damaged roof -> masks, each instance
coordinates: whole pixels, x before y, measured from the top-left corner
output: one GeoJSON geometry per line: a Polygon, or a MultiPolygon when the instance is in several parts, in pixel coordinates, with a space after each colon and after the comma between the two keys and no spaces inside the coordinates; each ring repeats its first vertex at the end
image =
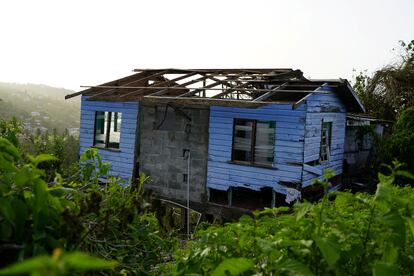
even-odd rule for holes
{"type": "Polygon", "coordinates": [[[80,95],[87,96],[89,101],[140,101],[152,103],[171,103],[195,105],[217,105],[247,107],[256,107],[266,104],[277,104],[284,103],[293,104],[294,108],[299,106],[309,94],[336,92],[351,112],[364,112],[364,107],[347,81],[342,79],[336,80],[314,80],[306,79],[300,70],[287,69],[283,68],[263,69],[250,68],[252,69],[134,69],[135,74],[96,86],[81,86],[87,89],[66,96],[65,100],[80,95]]]}

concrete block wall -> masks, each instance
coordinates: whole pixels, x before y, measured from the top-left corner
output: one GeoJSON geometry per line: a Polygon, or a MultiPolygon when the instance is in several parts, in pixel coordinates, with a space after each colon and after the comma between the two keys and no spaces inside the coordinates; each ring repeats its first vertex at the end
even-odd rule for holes
{"type": "Polygon", "coordinates": [[[183,156],[183,151],[188,148],[191,154],[190,171],[190,200],[194,202],[204,202],[206,199],[206,189],[208,146],[208,132],[209,112],[209,108],[198,108],[182,107],[175,109],[170,106],[160,105],[149,105],[141,104],[140,108],[139,137],[139,154],[138,159],[140,170],[150,176],[154,181],[146,187],[152,189],[159,195],[167,198],[171,200],[186,201],[187,182],[184,175],[187,174],[187,161],[183,156]]]}

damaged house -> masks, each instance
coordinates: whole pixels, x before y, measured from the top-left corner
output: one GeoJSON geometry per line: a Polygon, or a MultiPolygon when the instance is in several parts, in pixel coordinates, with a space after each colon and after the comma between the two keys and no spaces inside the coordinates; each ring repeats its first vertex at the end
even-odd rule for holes
{"type": "Polygon", "coordinates": [[[276,206],[300,197],[302,191],[312,183],[312,179],[322,177],[325,169],[331,169],[336,173],[332,183],[340,183],[343,170],[346,122],[347,113],[364,113],[364,108],[348,82],[342,79],[312,80],[305,78],[300,70],[284,69],[162,69],[136,70],[133,75],[96,86],[87,86],[85,90],[66,96],[66,99],[82,95],[80,136],[81,154],[89,147],[97,147],[104,161],[111,162],[111,174],[134,181],[142,171],[154,179],[147,187],[155,191],[158,196],[176,202],[185,202],[188,198],[193,208],[203,210],[209,206],[225,206],[237,208],[253,208],[276,206]]]}

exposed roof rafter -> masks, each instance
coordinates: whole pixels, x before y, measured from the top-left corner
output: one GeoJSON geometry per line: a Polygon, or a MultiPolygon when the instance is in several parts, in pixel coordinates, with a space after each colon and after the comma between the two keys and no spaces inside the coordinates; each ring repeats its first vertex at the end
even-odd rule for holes
{"type": "Polygon", "coordinates": [[[328,93],[337,92],[340,97],[351,104],[356,112],[363,110],[363,106],[353,92],[346,80],[309,80],[303,77],[303,73],[299,70],[272,68],[260,69],[256,68],[248,69],[172,69],[136,69],[133,75],[96,86],[81,86],[88,89],[65,96],[65,100],[80,95],[87,96],[87,100],[104,101],[142,101],[163,103],[168,102],[181,102],[188,104],[244,106],[254,107],[260,105],[272,103],[289,103],[298,107],[308,95],[315,93],[328,93]],[[319,89],[323,85],[326,89],[319,89]],[[221,84],[221,88],[216,87],[221,84]]]}

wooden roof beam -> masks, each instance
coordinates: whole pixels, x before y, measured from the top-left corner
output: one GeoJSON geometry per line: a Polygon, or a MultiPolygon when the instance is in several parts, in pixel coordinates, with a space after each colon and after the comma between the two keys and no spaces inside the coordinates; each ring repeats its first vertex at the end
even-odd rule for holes
{"type": "MultiPolygon", "coordinates": [[[[186,74],[184,75],[170,80],[164,81],[160,83],[154,83],[148,86],[148,87],[152,87],[156,85],[165,85],[170,83],[174,83],[181,80],[191,77],[197,74],[199,74],[195,72],[191,72],[193,73],[186,74]]],[[[127,97],[133,94],[140,94],[146,91],[148,89],[144,88],[142,88],[137,90],[136,90],[125,94],[120,96],[122,98],[127,97]]]]}
{"type": "MultiPolygon", "coordinates": [[[[139,83],[143,81],[149,80],[152,78],[160,76],[166,73],[168,71],[166,70],[156,73],[150,75],[127,83],[122,86],[126,86],[131,85],[135,83],[139,83]]],[[[95,94],[90,97],[91,99],[95,98],[112,93],[112,92],[116,91],[116,88],[112,88],[112,89],[95,94]]]]}
{"type": "Polygon", "coordinates": [[[253,101],[263,101],[267,99],[273,95],[279,90],[284,87],[288,85],[288,82],[286,82],[281,85],[277,86],[270,91],[254,99],[253,101]]]}
{"type": "Polygon", "coordinates": [[[153,103],[174,103],[172,102],[178,103],[194,105],[216,105],[231,106],[252,107],[257,107],[271,103],[276,104],[292,104],[295,102],[289,101],[284,101],[262,102],[253,102],[249,100],[224,99],[203,98],[199,97],[191,98],[193,97],[176,97],[156,96],[152,96],[148,95],[142,97],[142,100],[153,103]]]}
{"type": "Polygon", "coordinates": [[[246,88],[244,87],[251,85],[248,83],[244,83],[242,84],[237,86],[229,89],[227,89],[224,91],[210,98],[218,98],[218,99],[225,95],[226,95],[235,91],[236,91],[241,88],[246,88]]]}
{"type": "Polygon", "coordinates": [[[190,81],[176,86],[166,88],[159,91],[155,92],[151,94],[148,95],[150,96],[160,96],[166,94],[172,89],[190,89],[185,86],[189,85],[202,81],[208,78],[209,77],[205,75],[201,77],[190,81]]]}
{"type": "MultiPolygon", "coordinates": [[[[148,73],[144,72],[140,72],[120,79],[108,82],[102,85],[112,86],[117,83],[125,81],[129,81],[132,79],[134,79],[139,76],[145,75],[148,73]]],[[[83,90],[78,92],[73,93],[65,96],[65,99],[67,99],[75,97],[80,95],[85,94],[92,91],[95,86],[88,86],[88,89],[83,90]]],[[[86,86],[82,86],[80,87],[84,87],[86,86]]]]}
{"type": "Polygon", "coordinates": [[[226,68],[216,69],[218,68],[212,69],[184,69],[170,68],[164,69],[161,68],[157,69],[134,69],[134,72],[156,72],[160,71],[167,70],[171,73],[188,73],[192,72],[205,73],[228,73],[226,74],[233,73],[256,73],[258,74],[274,72],[290,72],[295,71],[290,68],[226,68]]]}
{"type": "Polygon", "coordinates": [[[207,90],[216,86],[224,83],[224,85],[227,79],[221,80],[217,79],[217,81],[209,85],[203,86],[205,87],[195,89],[193,90],[180,95],[177,97],[185,97],[192,96],[198,92],[202,90],[207,90]]]}
{"type": "Polygon", "coordinates": [[[302,98],[298,101],[296,102],[292,105],[292,109],[294,110],[300,107],[300,105],[302,105],[307,99],[308,98],[313,94],[311,90],[309,93],[309,94],[302,98]]]}
{"type": "MultiPolygon", "coordinates": [[[[80,86],[83,87],[90,87],[103,88],[126,89],[152,89],[156,90],[157,89],[176,90],[186,90],[190,89],[199,90],[214,90],[221,91],[224,89],[220,88],[213,88],[212,85],[210,85],[203,87],[191,88],[179,86],[166,87],[136,86],[80,86]]],[[[249,92],[249,91],[260,92],[270,92],[293,93],[313,93],[323,94],[327,94],[331,93],[326,91],[310,90],[277,90],[257,88],[237,88],[237,90],[249,92]]],[[[219,85],[215,83],[214,83],[214,85],[219,85]]],[[[150,94],[150,96],[155,96],[151,94],[150,94]]],[[[277,86],[276,88],[273,89],[277,89],[277,86]]],[[[199,81],[201,80],[196,80],[199,81]]]]}

